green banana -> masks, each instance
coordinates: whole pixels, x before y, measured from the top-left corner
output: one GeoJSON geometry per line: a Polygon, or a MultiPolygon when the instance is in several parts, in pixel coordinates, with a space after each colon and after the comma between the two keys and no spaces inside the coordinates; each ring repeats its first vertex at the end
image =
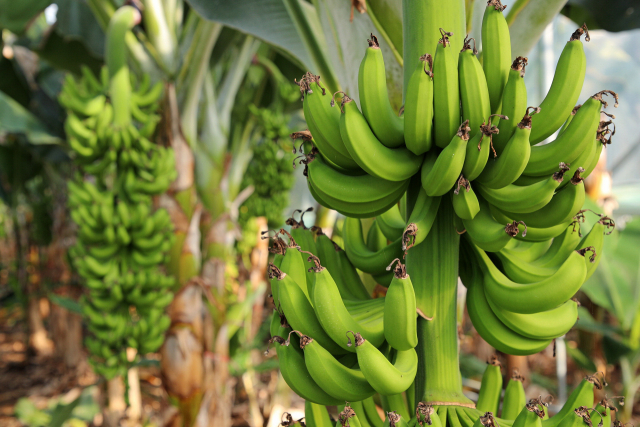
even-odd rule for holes
{"type": "MultiPolygon", "coordinates": [[[[484,199],[479,198],[479,210],[475,216],[471,220],[462,219],[462,222],[469,237],[474,243],[482,249],[491,252],[496,252],[504,248],[511,239],[519,234],[518,224],[516,222],[508,223],[502,223],[497,221],[492,217],[489,205],[484,199]]],[[[527,233],[526,225],[523,234],[527,233]]]]}
{"type": "Polygon", "coordinates": [[[509,69],[511,61],[511,47],[509,29],[508,25],[502,11],[507,7],[501,4],[500,0],[490,0],[488,3],[484,13],[481,32],[483,45],[483,61],[482,65],[486,78],[490,100],[491,111],[496,112],[500,111],[503,92],[509,77],[509,69]]]}
{"type": "Polygon", "coordinates": [[[368,382],[377,392],[386,395],[398,394],[409,388],[415,377],[418,365],[418,359],[416,351],[412,348],[403,351],[397,350],[392,364],[371,342],[363,338],[360,333],[353,331],[348,331],[353,334],[355,343],[355,348],[360,369],[368,382]]]}
{"type": "Polygon", "coordinates": [[[612,411],[617,411],[616,407],[609,402],[605,397],[596,405],[595,409],[591,412],[590,416],[592,423],[600,427],[611,427],[612,423],[612,411]]]}
{"type": "Polygon", "coordinates": [[[435,220],[440,205],[441,197],[429,197],[423,188],[420,188],[415,204],[408,221],[408,224],[402,236],[402,249],[404,250],[417,245],[424,241],[431,229],[435,220]]]}
{"type": "MultiPolygon", "coordinates": [[[[398,394],[386,396],[384,395],[380,395],[381,402],[385,413],[393,412],[400,416],[407,421],[411,419],[410,413],[407,407],[407,404],[402,393],[398,394]]],[[[411,389],[407,389],[407,393],[408,391],[411,389]]]]}
{"type": "Polygon", "coordinates": [[[352,295],[358,299],[370,299],[371,296],[365,287],[355,267],[348,258],[346,251],[340,250],[338,253],[340,260],[341,275],[343,276],[344,282],[352,295]]]}
{"type": "Polygon", "coordinates": [[[488,163],[483,171],[478,177],[478,181],[487,187],[497,189],[502,188],[514,182],[523,172],[526,168],[530,159],[531,149],[529,143],[532,115],[540,110],[533,107],[528,107],[523,118],[518,124],[513,134],[500,156],[488,163]],[[529,114],[530,108],[534,110],[529,114]]]}
{"type": "MultiPolygon", "coordinates": [[[[543,228],[533,227],[526,227],[526,235],[522,234],[515,235],[515,239],[531,243],[536,242],[536,243],[540,242],[546,244],[551,239],[563,233],[572,222],[571,218],[570,220],[550,227],[543,228]]],[[[506,216],[503,212],[491,205],[490,206],[491,213],[496,221],[505,222],[510,222],[515,220],[506,216]]]]}
{"type": "Polygon", "coordinates": [[[306,426],[311,427],[332,427],[333,425],[327,409],[324,405],[319,405],[310,401],[305,401],[305,422],[306,426]]]}
{"type": "Polygon", "coordinates": [[[478,191],[483,198],[493,205],[503,210],[516,213],[530,213],[541,209],[545,206],[552,200],[555,191],[563,181],[565,172],[570,168],[565,164],[561,162],[559,171],[548,178],[542,181],[526,186],[520,186],[509,184],[501,188],[493,188],[487,187],[480,183],[478,185],[478,191]]]}
{"type": "Polygon", "coordinates": [[[470,44],[471,39],[467,36],[464,41],[464,45],[459,54],[458,68],[460,88],[460,94],[462,109],[462,121],[468,121],[471,129],[468,135],[472,138],[479,130],[481,125],[491,114],[491,106],[488,87],[484,72],[476,56],[475,41],[473,50],[470,44]]]}
{"type": "Polygon", "coordinates": [[[476,407],[479,411],[486,412],[491,412],[497,415],[499,406],[502,389],[503,378],[501,372],[501,365],[496,356],[492,356],[491,361],[487,363],[486,368],[481,380],[481,384],[476,407]]]}
{"type": "Polygon", "coordinates": [[[459,177],[463,167],[465,159],[467,142],[469,139],[470,128],[466,120],[459,128],[449,144],[438,154],[431,152],[426,155],[424,162],[420,171],[422,186],[427,194],[432,197],[437,196],[441,196],[448,192],[453,186],[459,177]]]}
{"type": "Polygon", "coordinates": [[[576,408],[570,413],[561,421],[560,426],[565,427],[575,427],[592,426],[593,424],[589,416],[589,407],[581,406],[576,408]]]}
{"type": "Polygon", "coordinates": [[[458,55],[450,45],[449,37],[453,37],[453,33],[446,32],[440,27],[440,32],[442,36],[437,45],[433,68],[434,77],[433,88],[434,93],[433,97],[434,109],[434,139],[437,146],[443,148],[449,144],[460,124],[460,102],[458,76],[458,55]]]}
{"type": "Polygon", "coordinates": [[[594,402],[594,387],[601,389],[602,385],[596,374],[590,376],[586,376],[572,392],[567,399],[561,410],[552,417],[542,422],[542,427],[557,427],[562,423],[565,418],[572,419],[574,414],[574,409],[583,406],[588,407],[592,407],[594,402]]]}
{"type": "Polygon", "coordinates": [[[385,69],[383,56],[376,37],[372,34],[368,41],[369,46],[360,65],[358,77],[358,87],[362,112],[377,139],[389,148],[401,147],[404,143],[404,119],[396,114],[391,106],[388,95],[385,69]]]}
{"type": "Polygon", "coordinates": [[[393,411],[386,413],[386,417],[384,427],[408,427],[407,421],[408,417],[403,416],[393,411]]]}
{"type": "Polygon", "coordinates": [[[452,194],[452,202],[455,213],[460,218],[466,220],[472,220],[476,216],[480,209],[478,200],[468,180],[462,175],[461,175],[456,188],[452,194]]]}
{"type": "MultiPolygon", "coordinates": [[[[384,324],[385,338],[391,347],[399,351],[403,351],[415,348],[418,342],[417,331],[417,320],[416,301],[413,286],[404,266],[398,258],[391,263],[397,262],[394,272],[394,277],[389,286],[385,297],[384,316],[384,324]]],[[[390,269],[391,265],[386,268],[390,269]]]]}
{"type": "Polygon", "coordinates": [[[405,227],[405,222],[397,204],[395,204],[386,212],[376,217],[376,220],[380,229],[388,240],[394,241],[401,237],[405,227]]]}
{"type": "Polygon", "coordinates": [[[585,281],[593,275],[602,258],[601,256],[604,243],[604,235],[612,233],[615,223],[609,217],[603,216],[592,228],[586,236],[581,241],[577,247],[582,248],[592,248],[593,255],[589,258],[585,257],[586,269],[587,269],[585,281]]]}
{"type": "Polygon", "coordinates": [[[513,423],[513,426],[520,427],[541,427],[541,421],[544,416],[544,411],[538,408],[537,401],[533,400],[526,404],[520,411],[513,423]]]}
{"type": "Polygon", "coordinates": [[[502,94],[501,107],[500,113],[510,118],[509,120],[500,120],[498,127],[499,132],[494,136],[493,141],[495,150],[501,154],[515,131],[517,124],[515,120],[519,117],[523,117],[526,113],[527,107],[527,94],[526,87],[524,82],[525,68],[528,63],[527,58],[519,56],[514,60],[509,71],[507,82],[502,94]]]}
{"type": "Polygon", "coordinates": [[[484,284],[487,297],[500,308],[518,313],[536,313],[552,309],[570,299],[578,290],[584,281],[586,273],[586,267],[583,254],[575,250],[554,274],[541,281],[528,284],[522,284],[511,281],[495,267],[484,251],[474,246],[473,248],[475,252],[484,276],[484,284]]]}
{"type": "MultiPolygon", "coordinates": [[[[565,46],[558,61],[551,86],[545,98],[540,105],[542,112],[533,118],[533,127],[530,141],[532,145],[536,144],[546,139],[558,129],[577,103],[584,81],[586,70],[586,59],[583,46],[580,37],[586,32],[585,41],[591,40],[585,25],[575,31],[565,46]]],[[[562,159],[561,161],[570,162],[570,160],[562,159]]]]}
{"type": "Polygon", "coordinates": [[[389,148],[384,145],[376,138],[367,121],[351,98],[344,94],[342,101],[342,113],[340,119],[340,129],[342,138],[351,156],[358,164],[363,169],[369,174],[390,181],[405,181],[418,171],[422,162],[422,156],[417,156],[404,147],[389,148]]]}
{"type": "Polygon", "coordinates": [[[355,412],[351,407],[347,401],[347,404],[339,414],[337,424],[336,422],[336,427],[363,427],[358,418],[355,412]]]}
{"type": "Polygon", "coordinates": [[[378,275],[386,272],[386,268],[393,260],[402,256],[402,239],[398,239],[379,251],[372,251],[366,247],[363,234],[361,221],[357,218],[353,218],[347,217],[344,222],[343,233],[342,232],[347,256],[353,265],[359,269],[370,274],[378,275]]]}
{"type": "Polygon", "coordinates": [[[524,378],[519,375],[518,371],[515,368],[512,376],[507,385],[505,390],[501,414],[501,418],[509,420],[515,420],[520,412],[525,409],[526,399],[523,383],[524,378]]]}
{"type": "Polygon", "coordinates": [[[416,69],[413,73],[408,83],[404,108],[404,137],[407,148],[416,155],[422,154],[430,150],[433,142],[434,91],[433,74],[433,58],[428,54],[421,56],[416,69]]]}
{"type": "Polygon", "coordinates": [[[611,94],[615,99],[614,107],[618,105],[618,95],[611,91],[601,91],[589,98],[578,111],[564,132],[553,141],[548,144],[532,147],[530,157],[523,173],[533,176],[547,175],[553,171],[559,162],[571,163],[585,150],[596,134],[600,121],[600,112],[602,107],[606,108],[607,104],[602,98],[602,94],[611,94]]]}

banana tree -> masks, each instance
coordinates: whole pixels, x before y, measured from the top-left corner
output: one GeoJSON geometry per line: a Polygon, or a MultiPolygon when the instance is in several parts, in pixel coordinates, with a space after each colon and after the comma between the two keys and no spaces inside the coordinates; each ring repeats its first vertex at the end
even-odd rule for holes
{"type": "MultiPolygon", "coordinates": [[[[467,309],[477,332],[496,349],[509,354],[524,355],[542,351],[573,327],[577,318],[577,304],[571,299],[601,260],[604,234],[614,223],[602,215],[582,239],[578,227],[590,213],[581,210],[586,196],[582,179],[593,170],[610,133],[608,120],[601,120],[606,95],[618,96],[608,90],[596,93],[575,109],[587,66],[581,38],[589,39],[587,27],[579,27],[568,41],[558,63],[553,84],[540,107],[528,107],[523,78],[527,61],[510,42],[508,20],[499,1],[488,1],[482,19],[483,62],[478,61],[475,40],[464,37],[467,27],[464,1],[403,1],[404,116],[388,91],[388,70],[381,39],[371,35],[360,49],[361,66],[349,68],[350,80],[306,73],[299,82],[309,134],[299,133],[305,141],[305,172],[311,194],[321,204],[347,216],[342,234],[346,256],[321,234],[306,230],[302,221],[290,220],[291,232],[274,237],[275,259],[269,270],[276,308],[270,325],[284,379],[307,401],[307,419],[329,419],[322,406],[345,404],[339,418],[343,426],[356,421],[381,424],[371,397],[378,392],[390,425],[406,422],[462,426],[493,425],[499,409],[502,381],[493,380],[495,369],[488,370],[477,405],[463,394],[459,366],[456,304],[458,276],[468,288],[467,309]],[[355,268],[373,275],[388,290],[385,299],[365,296],[355,268]],[[382,237],[372,244],[365,240],[360,218],[374,218],[382,237]],[[561,128],[558,138],[546,145],[537,145],[561,128]],[[337,79],[343,89],[332,95],[337,79]]],[[[526,402],[521,379],[516,373],[506,387],[499,423],[539,423],[548,416],[543,401],[526,402]]],[[[609,415],[592,410],[594,387],[602,388],[602,379],[590,375],[579,385],[561,411],[546,424],[591,425],[590,417],[609,415]]],[[[284,2],[292,16],[322,14],[320,1],[312,11],[296,2],[284,2]]],[[[349,26],[347,14],[333,22],[338,33],[349,26]]]]}

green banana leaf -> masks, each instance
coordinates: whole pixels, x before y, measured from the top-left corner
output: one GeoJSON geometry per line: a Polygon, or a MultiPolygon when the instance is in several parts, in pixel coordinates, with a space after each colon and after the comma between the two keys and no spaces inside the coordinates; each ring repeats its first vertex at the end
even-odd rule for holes
{"type": "Polygon", "coordinates": [[[640,28],[640,9],[637,0],[610,0],[606,1],[596,0],[569,0],[566,5],[562,10],[562,14],[571,19],[579,25],[585,22],[590,30],[601,29],[613,32],[625,31],[640,28]]]}
{"type": "Polygon", "coordinates": [[[104,55],[105,35],[94,15],[85,1],[79,0],[57,0],[56,3],[58,7],[55,30],[66,41],[74,40],[80,42],[85,45],[88,52],[91,57],[101,59],[104,55]]]}
{"type": "Polygon", "coordinates": [[[2,121],[0,121],[0,142],[9,135],[16,134],[21,134],[25,135],[31,144],[41,145],[46,144],[61,144],[61,139],[51,134],[39,120],[35,116],[16,101],[4,93],[0,91],[0,117],[2,117],[2,121]]]}
{"type": "Polygon", "coordinates": [[[31,20],[53,2],[52,0],[0,0],[0,24],[0,28],[5,28],[16,34],[20,34],[24,32],[31,20]]]}

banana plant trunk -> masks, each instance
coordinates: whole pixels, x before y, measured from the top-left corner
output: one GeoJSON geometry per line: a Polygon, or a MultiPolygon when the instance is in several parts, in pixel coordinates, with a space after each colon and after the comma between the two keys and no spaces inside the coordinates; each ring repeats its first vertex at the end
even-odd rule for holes
{"type": "MultiPolygon", "coordinates": [[[[418,320],[418,344],[417,348],[419,364],[415,382],[416,400],[437,405],[456,405],[473,407],[473,403],[463,395],[459,361],[459,347],[457,327],[457,296],[460,235],[456,231],[454,220],[455,216],[450,199],[444,196],[430,233],[424,241],[407,252],[406,265],[415,290],[417,306],[423,314],[418,320]]],[[[440,37],[439,27],[454,34],[451,38],[452,45],[462,47],[465,31],[465,0],[403,0],[404,32],[404,89],[408,86],[410,75],[420,57],[426,53],[433,55],[440,37]]],[[[407,219],[421,185],[419,176],[410,185],[407,201],[407,219]]]]}

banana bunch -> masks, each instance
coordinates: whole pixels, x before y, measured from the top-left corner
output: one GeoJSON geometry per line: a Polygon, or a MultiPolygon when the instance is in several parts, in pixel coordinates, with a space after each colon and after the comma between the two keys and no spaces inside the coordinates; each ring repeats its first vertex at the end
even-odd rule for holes
{"type": "MultiPolygon", "coordinates": [[[[282,375],[291,388],[308,402],[318,405],[343,405],[347,402],[362,426],[382,426],[383,422],[376,411],[372,396],[377,393],[381,394],[385,411],[392,413],[387,421],[401,425],[398,416],[409,422],[409,409],[404,400],[404,393],[411,389],[418,368],[415,294],[404,265],[393,259],[385,266],[390,270],[394,268],[386,296],[372,299],[349,256],[317,228],[306,229],[301,221],[290,218],[291,231],[280,230],[273,239],[274,261],[268,266],[273,300],[276,308],[271,321],[271,342],[275,344],[282,375]]],[[[347,409],[344,420],[350,419],[351,425],[358,425],[347,409]]],[[[310,416],[308,409],[307,424],[310,416]]]]}
{"type": "MultiPolygon", "coordinates": [[[[109,56],[99,78],[85,67],[79,80],[68,76],[61,92],[60,101],[67,109],[68,115],[65,123],[69,144],[78,169],[74,178],[68,182],[70,215],[78,227],[77,243],[69,252],[74,266],[86,283],[87,291],[80,302],[91,333],[85,344],[92,354],[92,362],[98,373],[108,378],[123,374],[131,363],[125,351],[129,347],[136,349],[138,354],[154,352],[162,343],[171,319],[163,313],[172,299],[173,278],[166,275],[161,267],[171,246],[172,223],[167,210],[154,208],[152,198],[166,191],[176,175],[173,151],[150,142],[159,118],[158,111],[162,88],[160,82],[152,87],[147,77],[138,84],[130,78],[126,65],[117,66],[123,59],[116,53],[109,56]],[[136,91],[131,90],[132,86],[138,86],[136,91]]],[[[136,11],[130,7],[123,7],[113,15],[107,42],[108,52],[125,51],[123,27],[128,29],[135,23],[136,11]]]]}

